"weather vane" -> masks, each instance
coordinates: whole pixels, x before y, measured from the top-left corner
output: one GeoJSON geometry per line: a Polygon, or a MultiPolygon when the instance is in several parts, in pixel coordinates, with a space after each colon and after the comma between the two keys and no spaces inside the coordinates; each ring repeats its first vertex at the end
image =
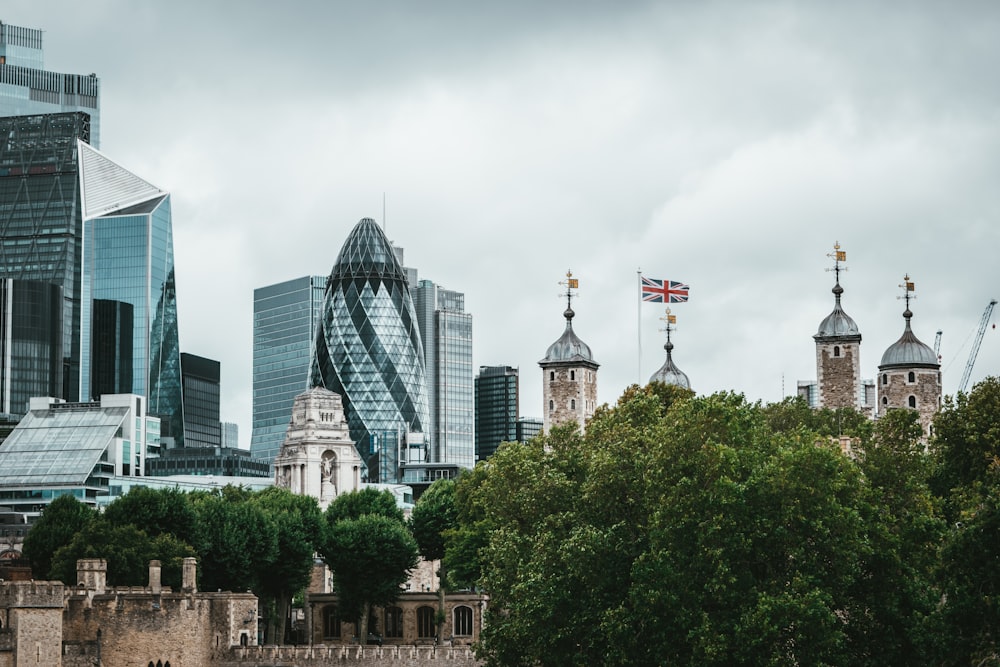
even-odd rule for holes
{"type": "Polygon", "coordinates": [[[828,271],[835,271],[836,283],[839,284],[839,273],[842,271],[847,271],[847,267],[841,267],[840,262],[846,262],[846,251],[842,251],[839,242],[835,242],[833,253],[827,253],[827,256],[835,261],[834,267],[825,269],[828,271]]]}
{"type": "Polygon", "coordinates": [[[670,343],[670,335],[672,330],[675,330],[676,327],[671,325],[676,325],[676,316],[672,314],[670,308],[666,308],[664,316],[658,318],[662,321],[666,323],[666,327],[659,330],[667,332],[667,342],[670,343]]]}
{"type": "Polygon", "coordinates": [[[906,309],[909,310],[909,302],[916,299],[916,295],[912,293],[915,291],[915,286],[907,272],[904,276],[903,283],[898,286],[903,290],[903,296],[897,296],[897,299],[905,299],[906,305],[906,309]]]}
{"type": "Polygon", "coordinates": [[[571,300],[574,295],[572,290],[579,288],[579,282],[577,278],[574,278],[571,270],[567,270],[566,275],[566,280],[558,282],[558,284],[566,287],[566,291],[565,294],[559,294],[560,297],[565,296],[567,300],[567,308],[570,308],[571,304],[571,300]]]}

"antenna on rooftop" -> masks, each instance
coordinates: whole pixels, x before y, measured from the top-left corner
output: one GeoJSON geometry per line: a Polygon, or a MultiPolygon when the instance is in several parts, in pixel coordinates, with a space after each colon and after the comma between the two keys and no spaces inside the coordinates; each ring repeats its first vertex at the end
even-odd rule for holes
{"type": "Polygon", "coordinates": [[[383,192],[383,200],[382,204],[383,212],[382,210],[383,216],[382,215],[383,232],[387,234],[386,211],[386,194],[387,193],[383,192]]]}

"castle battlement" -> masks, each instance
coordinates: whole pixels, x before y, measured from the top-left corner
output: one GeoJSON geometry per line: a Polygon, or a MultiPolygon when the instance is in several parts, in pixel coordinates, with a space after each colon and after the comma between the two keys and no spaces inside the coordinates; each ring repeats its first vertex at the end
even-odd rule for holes
{"type": "Polygon", "coordinates": [[[255,665],[293,664],[297,667],[318,667],[328,665],[333,661],[357,665],[382,665],[397,663],[403,667],[418,667],[445,664],[455,667],[480,667],[480,663],[469,646],[453,647],[440,647],[432,645],[393,645],[389,646],[331,645],[315,645],[311,646],[267,646],[233,647],[228,654],[217,662],[218,667],[249,667],[255,665]]]}
{"type": "Polygon", "coordinates": [[[61,582],[49,581],[19,581],[15,582],[6,582],[0,589],[0,608],[63,608],[64,586],[61,582]]]}

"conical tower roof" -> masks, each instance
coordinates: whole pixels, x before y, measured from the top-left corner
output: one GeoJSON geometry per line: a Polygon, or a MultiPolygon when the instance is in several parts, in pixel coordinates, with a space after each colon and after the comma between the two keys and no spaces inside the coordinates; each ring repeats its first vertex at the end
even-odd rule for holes
{"type": "Polygon", "coordinates": [[[904,331],[901,337],[887,349],[883,355],[879,366],[880,370],[891,368],[911,368],[915,367],[934,368],[940,367],[936,356],[931,348],[919,340],[912,331],[910,321],[912,317],[912,311],[907,307],[903,314],[905,321],[904,331]]]}
{"type": "Polygon", "coordinates": [[[837,338],[860,339],[861,335],[857,324],[843,309],[841,303],[841,296],[844,291],[838,281],[832,290],[835,297],[835,303],[833,311],[821,322],[818,331],[814,336],[816,340],[837,338]]]}
{"type": "Polygon", "coordinates": [[[674,347],[673,343],[669,339],[664,346],[666,353],[666,359],[663,365],[650,377],[649,382],[661,382],[665,384],[674,385],[687,389],[691,388],[688,376],[675,365],[672,359],[672,351],[674,347]]]}
{"type": "Polygon", "coordinates": [[[579,338],[575,333],[572,326],[572,320],[575,314],[571,307],[567,307],[563,314],[566,319],[566,327],[561,337],[548,348],[545,358],[538,363],[542,364],[563,363],[577,363],[584,362],[596,365],[590,347],[579,338]]]}

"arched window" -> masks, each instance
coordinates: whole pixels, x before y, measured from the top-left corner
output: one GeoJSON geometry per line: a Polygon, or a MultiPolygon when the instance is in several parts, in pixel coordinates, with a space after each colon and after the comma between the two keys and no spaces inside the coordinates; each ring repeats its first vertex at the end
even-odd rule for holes
{"type": "Polygon", "coordinates": [[[550,381],[554,381],[555,379],[555,375],[554,371],[550,371],[549,375],[549,379],[550,381]]]}
{"type": "Polygon", "coordinates": [[[323,638],[341,638],[341,625],[337,608],[335,605],[328,605],[323,608],[323,638]]]}
{"type": "Polygon", "coordinates": [[[384,628],[385,628],[384,636],[387,638],[403,638],[403,614],[402,609],[396,606],[392,606],[385,610],[384,628]]]}
{"type": "Polygon", "coordinates": [[[554,402],[555,401],[551,400],[549,402],[549,410],[550,412],[554,410],[554,402]]]}
{"type": "Polygon", "coordinates": [[[907,378],[908,383],[914,383],[916,380],[915,376],[915,372],[911,371],[908,374],[908,380],[907,378]]]}
{"type": "Polygon", "coordinates": [[[453,632],[453,636],[473,636],[473,612],[471,608],[467,606],[459,606],[454,609],[453,632]]]}
{"type": "Polygon", "coordinates": [[[571,399],[571,409],[574,410],[576,409],[576,403],[575,399],[571,399]]]}
{"type": "Polygon", "coordinates": [[[838,346],[834,346],[833,351],[833,356],[836,357],[840,357],[840,347],[838,346]]]}
{"type": "Polygon", "coordinates": [[[916,397],[912,395],[911,394],[908,398],[908,404],[910,408],[916,408],[917,404],[916,397]]]}
{"type": "Polygon", "coordinates": [[[882,383],[883,385],[887,385],[888,381],[887,376],[887,374],[883,374],[882,377],[882,383]]]}
{"type": "Polygon", "coordinates": [[[244,632],[240,634],[240,645],[243,646],[248,646],[249,644],[249,638],[248,633],[244,632]]]}
{"type": "Polygon", "coordinates": [[[432,638],[436,636],[435,617],[435,609],[429,606],[418,607],[416,615],[417,619],[417,633],[419,638],[432,638]]]}
{"type": "Polygon", "coordinates": [[[887,397],[883,396],[882,401],[883,406],[886,406],[886,408],[888,404],[888,400],[887,397]]]}
{"type": "Polygon", "coordinates": [[[570,370],[570,379],[571,381],[575,381],[575,370],[570,370]]]}

